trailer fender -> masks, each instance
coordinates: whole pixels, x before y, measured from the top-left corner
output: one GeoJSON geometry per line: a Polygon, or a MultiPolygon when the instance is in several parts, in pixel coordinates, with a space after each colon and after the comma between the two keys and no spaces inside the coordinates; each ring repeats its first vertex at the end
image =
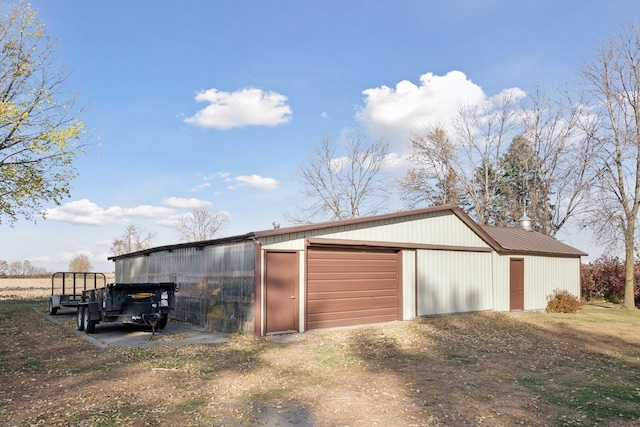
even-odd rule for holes
{"type": "Polygon", "coordinates": [[[55,315],[60,307],[60,297],[56,295],[52,295],[49,300],[49,309],[48,311],[49,315],[55,315]]]}
{"type": "Polygon", "coordinates": [[[60,296],[58,295],[52,295],[51,298],[51,307],[55,309],[59,309],[61,307],[60,304],[60,296]]]}
{"type": "Polygon", "coordinates": [[[101,305],[97,302],[90,302],[85,309],[89,310],[89,319],[92,320],[97,321],[101,321],[100,306],[101,305]]]}

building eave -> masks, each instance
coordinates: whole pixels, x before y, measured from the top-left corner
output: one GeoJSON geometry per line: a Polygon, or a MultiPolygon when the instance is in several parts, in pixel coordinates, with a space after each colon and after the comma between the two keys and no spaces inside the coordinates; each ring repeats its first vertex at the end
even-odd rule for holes
{"type": "Polygon", "coordinates": [[[130,253],[112,256],[106,259],[113,261],[120,259],[151,255],[149,254],[160,252],[170,252],[174,250],[185,248],[202,248],[208,246],[251,240],[255,237],[253,233],[248,233],[246,234],[208,240],[160,246],[142,250],[130,253]]]}

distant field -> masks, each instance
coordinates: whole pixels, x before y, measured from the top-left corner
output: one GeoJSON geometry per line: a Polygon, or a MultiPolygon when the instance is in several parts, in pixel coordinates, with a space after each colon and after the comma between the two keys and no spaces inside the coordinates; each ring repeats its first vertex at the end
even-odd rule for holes
{"type": "MultiPolygon", "coordinates": [[[[52,282],[51,277],[45,277],[41,278],[0,278],[0,301],[5,300],[10,300],[47,299],[51,294],[51,290],[52,282]]],[[[114,282],[114,274],[106,275],[107,283],[114,282]]],[[[55,286],[60,286],[59,280],[55,286]]]]}

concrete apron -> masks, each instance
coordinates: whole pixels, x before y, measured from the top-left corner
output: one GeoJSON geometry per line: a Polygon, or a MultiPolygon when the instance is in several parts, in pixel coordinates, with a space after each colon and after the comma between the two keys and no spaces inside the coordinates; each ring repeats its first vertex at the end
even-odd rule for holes
{"type": "Polygon", "coordinates": [[[97,323],[94,334],[88,334],[69,326],[69,318],[77,316],[75,310],[60,311],[53,316],[43,312],[34,307],[34,311],[44,318],[74,333],[99,348],[105,348],[109,346],[120,347],[143,347],[200,344],[222,343],[228,341],[228,334],[206,330],[197,326],[188,323],[169,320],[166,328],[153,334],[151,327],[125,324],[116,322],[112,323],[97,323]]]}

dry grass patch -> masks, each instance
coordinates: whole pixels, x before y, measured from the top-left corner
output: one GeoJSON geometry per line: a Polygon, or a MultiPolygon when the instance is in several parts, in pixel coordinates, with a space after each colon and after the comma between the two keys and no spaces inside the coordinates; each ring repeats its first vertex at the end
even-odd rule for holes
{"type": "MultiPolygon", "coordinates": [[[[20,278],[5,278],[0,277],[0,301],[7,300],[32,300],[47,299],[51,296],[52,290],[52,280],[50,276],[48,277],[20,278]]],[[[114,280],[114,274],[105,274],[106,283],[112,283],[114,280]]],[[[61,292],[61,283],[59,276],[55,283],[57,293],[61,292]]],[[[78,278],[78,290],[82,285],[81,280],[78,278]]],[[[89,282],[87,287],[93,287],[93,282],[89,282]]],[[[102,281],[98,281],[98,286],[102,286],[102,281]]],[[[69,294],[71,288],[67,288],[69,294]]],[[[67,286],[71,286],[68,282],[67,286]]]]}
{"type": "Polygon", "coordinates": [[[0,278],[0,301],[7,300],[25,299],[28,300],[48,298],[51,294],[51,278],[0,278]]]}
{"type": "Polygon", "coordinates": [[[142,425],[225,426],[270,425],[335,426],[540,425],[597,425],[618,426],[639,425],[640,379],[640,313],[609,307],[586,306],[580,314],[519,313],[481,313],[438,317],[373,326],[311,332],[283,342],[268,338],[234,335],[228,343],[205,345],[97,349],[66,329],[33,314],[33,306],[44,302],[0,301],[0,424],[10,426],[40,424],[51,425],[132,426],[142,425]]]}

